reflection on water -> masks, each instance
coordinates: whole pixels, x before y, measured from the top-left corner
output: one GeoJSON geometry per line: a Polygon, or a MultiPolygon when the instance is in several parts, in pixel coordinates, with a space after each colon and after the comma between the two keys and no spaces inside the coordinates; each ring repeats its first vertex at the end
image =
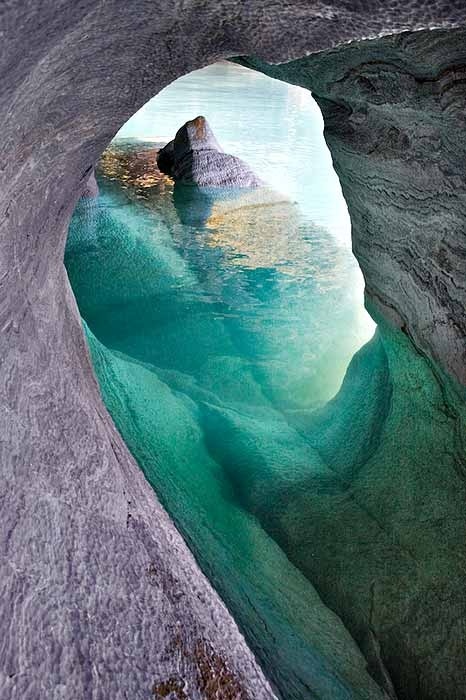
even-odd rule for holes
{"type": "Polygon", "coordinates": [[[85,325],[94,365],[107,406],[134,455],[194,551],[197,558],[230,607],[252,645],[285,698],[379,698],[379,691],[367,673],[365,661],[338,619],[322,603],[312,585],[281,549],[299,533],[299,513],[292,513],[296,499],[306,510],[306,493],[340,493],[345,485],[333,472],[307,434],[314,410],[336,393],[351,355],[374,331],[362,306],[361,277],[350,251],[346,212],[322,142],[320,118],[308,94],[236,67],[214,66],[177,82],[127,124],[102,159],[99,171],[100,198],[79,203],[71,224],[65,262],[85,325]],[[271,187],[248,191],[197,190],[192,187],[176,187],[154,167],[157,142],[171,139],[178,125],[199,113],[205,114],[224,148],[244,158],[271,187]]]}

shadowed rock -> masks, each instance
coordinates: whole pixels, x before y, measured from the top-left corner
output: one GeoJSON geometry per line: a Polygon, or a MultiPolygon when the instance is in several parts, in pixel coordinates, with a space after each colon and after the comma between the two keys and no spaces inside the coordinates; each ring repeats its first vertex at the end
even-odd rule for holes
{"type": "Polygon", "coordinates": [[[99,189],[95,174],[94,168],[92,168],[89,175],[85,186],[82,194],[82,198],[95,198],[99,196],[99,189]]]}
{"type": "Polygon", "coordinates": [[[178,183],[196,185],[203,187],[256,187],[262,184],[246,163],[235,156],[225,153],[218,143],[206,119],[201,115],[185,123],[178,131],[174,139],[161,149],[157,157],[157,165],[162,172],[170,176],[178,183]]]}

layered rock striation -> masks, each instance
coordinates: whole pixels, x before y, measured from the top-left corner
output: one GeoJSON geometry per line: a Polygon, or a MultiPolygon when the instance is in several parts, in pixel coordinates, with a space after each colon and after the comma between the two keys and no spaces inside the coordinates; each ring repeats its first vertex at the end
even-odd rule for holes
{"type": "MultiPolygon", "coordinates": [[[[3,128],[0,149],[0,329],[0,427],[2,528],[0,533],[1,601],[0,693],[3,698],[39,699],[62,696],[104,698],[190,697],[273,698],[274,693],[230,616],[202,574],[123,443],[103,405],[93,375],[79,316],[62,263],[69,218],[86,185],[90,170],[120,126],[151,97],[177,77],[223,57],[254,55],[269,63],[288,61],[352,41],[408,30],[456,27],[465,23],[464,3],[396,1],[383,8],[379,2],[310,3],[306,0],[273,4],[260,0],[247,2],[130,3],[59,0],[5,2],[1,8],[0,119],[3,128]]],[[[328,52],[296,69],[275,76],[312,86],[323,109],[329,143],[353,219],[355,250],[364,270],[370,298],[405,330],[417,347],[464,383],[464,170],[463,166],[464,44],[462,32],[403,36],[328,52]]],[[[464,697],[440,689],[433,698],[464,697]]],[[[457,649],[453,656],[463,665],[463,654],[457,649]]]]}
{"type": "Polygon", "coordinates": [[[462,385],[466,385],[466,203],[466,182],[464,171],[466,144],[460,137],[466,126],[466,66],[465,31],[455,30],[401,35],[345,47],[279,66],[266,65],[252,59],[242,61],[272,76],[311,89],[323,112],[326,138],[351,216],[353,248],[365,278],[367,301],[411,337],[417,349],[443,367],[462,385]]]}

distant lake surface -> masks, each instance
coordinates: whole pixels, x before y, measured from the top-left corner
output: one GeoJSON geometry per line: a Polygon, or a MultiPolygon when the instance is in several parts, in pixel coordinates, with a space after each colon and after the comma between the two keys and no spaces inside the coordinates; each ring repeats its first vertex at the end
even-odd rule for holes
{"type": "Polygon", "coordinates": [[[118,131],[117,138],[151,139],[163,143],[172,139],[178,128],[188,120],[200,114],[206,117],[224,150],[244,159],[256,173],[275,189],[289,198],[298,202],[301,212],[315,224],[325,226],[334,237],[350,247],[350,220],[337,177],[332,167],[331,157],[323,138],[323,120],[319,109],[308,90],[271,79],[254,71],[232,64],[222,62],[194,72],[179,79],[146,104],[118,131]]]}

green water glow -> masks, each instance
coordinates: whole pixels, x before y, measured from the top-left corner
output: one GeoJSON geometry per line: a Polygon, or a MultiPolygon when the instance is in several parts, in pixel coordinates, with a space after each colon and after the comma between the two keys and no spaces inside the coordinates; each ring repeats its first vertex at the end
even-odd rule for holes
{"type": "MultiPolygon", "coordinates": [[[[200,197],[166,183],[144,193],[114,177],[100,177],[100,199],[79,203],[71,224],[65,262],[84,322],[93,362],[106,404],[127,444],[208,575],[225,600],[284,698],[376,698],[378,691],[360,687],[365,664],[336,616],[323,606],[311,580],[338,611],[345,570],[368,558],[375,571],[379,565],[369,534],[376,528],[377,553],[386,545],[402,579],[412,566],[399,524],[403,522],[400,495],[391,501],[393,531],[378,530],[372,514],[382,508],[381,491],[371,493],[359,471],[363,463],[383,483],[387,460],[392,461],[394,475],[409,471],[406,455],[421,448],[415,430],[394,458],[393,437],[411,417],[402,388],[421,382],[428,405],[437,403],[438,386],[423,359],[412,355],[407,338],[384,328],[356,355],[337,399],[325,405],[337,392],[351,357],[374,333],[374,324],[363,309],[361,275],[351,252],[347,215],[322,137],[320,117],[308,92],[223,63],[177,81],[125,126],[119,135],[123,150],[138,151],[147,141],[167,141],[185,120],[204,113],[225,149],[243,157],[272,187],[259,192],[207,193],[200,197]],[[354,479],[360,480],[360,490],[349,491],[354,479]]],[[[371,575],[362,563],[352,575],[365,596],[371,589],[371,575]]],[[[450,448],[436,440],[442,455],[450,448]]],[[[431,444],[424,433],[422,450],[431,444]]],[[[427,469],[423,478],[436,478],[427,469]]]]}

